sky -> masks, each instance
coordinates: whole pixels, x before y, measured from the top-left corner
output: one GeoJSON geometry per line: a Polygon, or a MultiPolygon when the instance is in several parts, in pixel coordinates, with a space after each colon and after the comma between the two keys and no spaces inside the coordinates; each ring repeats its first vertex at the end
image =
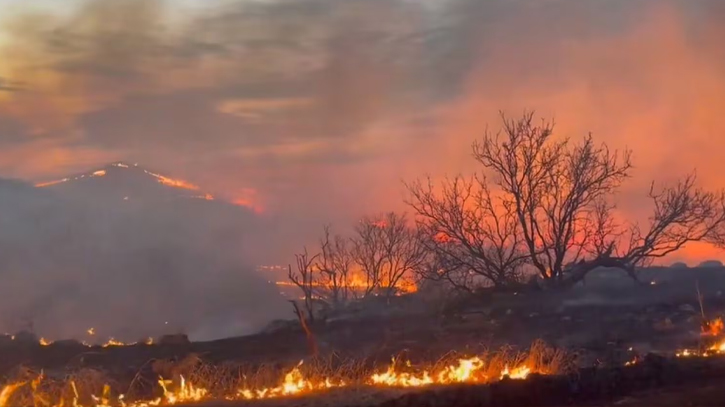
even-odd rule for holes
{"type": "MultiPolygon", "coordinates": [[[[36,181],[53,179],[118,160],[135,162],[194,183],[225,199],[254,199],[279,223],[280,251],[295,250],[318,235],[324,222],[343,226],[362,214],[404,209],[402,181],[429,174],[435,177],[476,170],[469,146],[488,127],[495,127],[499,109],[514,114],[531,108],[543,117],[555,117],[559,134],[576,138],[590,133],[615,148],[631,148],[634,152],[634,176],[620,192],[621,206],[630,218],[646,220],[648,205],[645,194],[651,180],[669,182],[697,167],[700,183],[711,189],[725,186],[721,163],[725,124],[721,111],[725,104],[725,2],[718,0],[543,0],[539,1],[451,0],[168,0],[0,0],[0,176],[36,181]]],[[[696,246],[671,259],[691,262],[724,256],[714,249],[696,246]]]]}

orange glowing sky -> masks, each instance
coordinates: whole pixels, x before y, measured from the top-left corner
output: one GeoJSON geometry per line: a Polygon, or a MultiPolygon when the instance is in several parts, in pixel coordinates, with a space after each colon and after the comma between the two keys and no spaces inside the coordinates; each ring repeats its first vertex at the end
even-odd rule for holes
{"type": "MultiPolygon", "coordinates": [[[[475,169],[468,145],[495,119],[499,108],[515,113],[527,107],[557,120],[559,133],[576,137],[590,132],[613,147],[633,148],[636,171],[620,196],[624,208],[637,220],[646,216],[645,186],[653,179],[668,181],[697,167],[701,182],[712,189],[725,186],[721,157],[725,141],[725,47],[725,1],[621,0],[480,1],[338,0],[259,1],[241,0],[200,2],[180,16],[173,3],[153,0],[77,1],[63,11],[36,0],[0,18],[0,176],[44,181],[118,160],[148,164],[232,201],[255,202],[280,219],[279,232],[291,238],[279,250],[294,250],[325,222],[347,223],[361,213],[403,208],[401,180],[429,173],[437,176],[475,169]]],[[[671,260],[697,261],[725,256],[708,247],[693,247],[671,260]]]]}

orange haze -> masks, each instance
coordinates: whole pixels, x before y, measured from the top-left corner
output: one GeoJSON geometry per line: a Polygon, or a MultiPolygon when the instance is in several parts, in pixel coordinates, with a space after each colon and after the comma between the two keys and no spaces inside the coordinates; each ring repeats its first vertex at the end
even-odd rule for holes
{"type": "MultiPolygon", "coordinates": [[[[110,2],[88,0],[64,17],[41,9],[2,17],[0,32],[0,175],[38,181],[51,180],[115,160],[144,163],[229,201],[271,213],[280,222],[264,254],[279,258],[314,240],[323,223],[332,222],[341,230],[362,213],[404,209],[401,182],[430,172],[434,177],[476,169],[468,146],[489,124],[496,127],[499,108],[515,114],[527,107],[556,120],[560,134],[579,138],[591,130],[599,141],[634,149],[635,173],[619,198],[631,218],[644,220],[649,209],[643,193],[651,179],[668,181],[697,167],[700,181],[709,188],[723,188],[722,156],[725,143],[725,47],[725,8],[720,0],[689,2],[676,0],[504,2],[469,0],[411,2],[400,0],[336,2],[317,9],[309,0],[294,3],[237,1],[171,21],[167,18],[172,2],[145,0],[110,2]],[[254,7],[261,13],[244,13],[254,7]]],[[[667,261],[723,258],[721,251],[695,244],[667,261]]]]}

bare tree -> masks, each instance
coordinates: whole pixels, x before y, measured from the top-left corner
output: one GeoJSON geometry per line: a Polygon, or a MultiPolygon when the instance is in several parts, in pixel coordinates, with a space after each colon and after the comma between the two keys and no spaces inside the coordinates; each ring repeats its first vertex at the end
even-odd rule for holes
{"type": "MultiPolygon", "coordinates": [[[[307,319],[312,322],[314,321],[314,301],[315,291],[318,284],[313,268],[313,264],[320,254],[310,256],[305,247],[303,253],[299,254],[295,254],[296,262],[296,269],[293,273],[292,265],[288,265],[288,279],[298,287],[302,291],[303,295],[304,306],[307,313],[307,319]]],[[[293,299],[293,304],[296,310],[298,310],[297,304],[293,299]]]]}
{"type": "Polygon", "coordinates": [[[527,261],[528,255],[522,248],[522,233],[513,206],[503,199],[494,197],[483,177],[465,178],[458,176],[442,182],[441,189],[437,192],[429,178],[426,185],[419,181],[406,185],[411,196],[406,202],[418,214],[417,225],[423,237],[423,245],[431,253],[430,258],[436,266],[421,269],[428,279],[445,279],[455,287],[470,291],[479,285],[490,283],[498,287],[520,281],[522,267],[527,261]]]}
{"type": "Polygon", "coordinates": [[[333,308],[338,308],[349,301],[351,298],[355,298],[355,293],[353,287],[351,287],[351,272],[353,261],[350,251],[348,240],[339,235],[330,238],[330,226],[324,227],[324,234],[320,241],[320,254],[314,266],[319,274],[320,291],[325,291],[321,296],[327,299],[333,308]]]}
{"type": "MultiPolygon", "coordinates": [[[[653,260],[664,257],[684,247],[687,243],[705,241],[717,244],[723,240],[723,226],[725,226],[725,191],[716,192],[706,191],[696,186],[696,175],[692,173],[672,185],[665,185],[657,191],[653,182],[647,195],[653,203],[653,211],[648,220],[648,226],[644,228],[638,224],[616,224],[611,213],[600,211],[598,219],[609,226],[603,229],[599,223],[595,235],[603,236],[608,235],[608,240],[598,238],[595,242],[595,253],[609,252],[612,258],[621,262],[621,267],[634,274],[634,267],[650,265],[653,260]]],[[[603,257],[600,253],[595,259],[603,257]]]]}
{"type": "Polygon", "coordinates": [[[577,263],[585,248],[589,245],[592,214],[601,200],[614,192],[628,176],[631,168],[630,151],[610,151],[606,145],[596,146],[590,133],[580,144],[573,144],[565,138],[556,141],[553,137],[553,123],[543,121],[538,125],[533,122],[533,113],[525,113],[520,120],[509,120],[502,114],[503,134],[485,134],[482,141],[473,144],[474,157],[487,170],[493,173],[496,186],[502,191],[504,203],[512,208],[518,221],[520,231],[532,265],[544,280],[551,280],[559,283],[563,281],[567,263],[577,263]]]}
{"type": "Polygon", "coordinates": [[[519,120],[509,120],[502,113],[503,131],[497,134],[486,133],[481,141],[473,144],[474,157],[491,177],[493,188],[489,188],[488,179],[481,177],[476,179],[475,186],[480,198],[471,200],[473,182],[461,182],[458,178],[444,185],[439,197],[430,185],[427,189],[418,184],[408,187],[414,197],[410,203],[431,235],[441,234],[454,242],[452,246],[457,252],[444,245],[433,246],[436,250],[464,265],[466,269],[479,273],[495,284],[508,282],[501,265],[530,266],[550,286],[563,287],[581,281],[588,272],[597,267],[615,267],[623,269],[636,279],[635,267],[671,253],[694,241],[725,242],[725,194],[705,191],[695,187],[695,176],[689,176],[677,184],[648,192],[655,206],[647,228],[615,221],[615,206],[609,201],[632,169],[630,151],[612,151],[604,144],[597,145],[590,134],[578,143],[553,136],[554,124],[549,122],[534,123],[533,113],[525,113],[519,120]],[[463,254],[469,257],[468,264],[459,257],[463,254]],[[496,235],[501,229],[503,237],[496,235]]]}
{"type": "Polygon", "coordinates": [[[425,255],[425,248],[417,237],[415,230],[409,226],[405,216],[391,212],[384,215],[375,217],[364,217],[355,228],[355,236],[351,239],[352,245],[352,257],[364,273],[366,281],[364,296],[367,296],[382,288],[388,296],[396,292],[406,277],[410,277],[414,270],[423,262],[425,255]]]}

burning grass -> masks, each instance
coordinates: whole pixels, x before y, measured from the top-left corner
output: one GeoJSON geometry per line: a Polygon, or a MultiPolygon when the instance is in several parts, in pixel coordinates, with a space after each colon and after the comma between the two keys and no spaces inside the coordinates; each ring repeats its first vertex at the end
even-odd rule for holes
{"type": "Polygon", "coordinates": [[[149,392],[149,384],[138,376],[124,389],[119,383],[115,383],[102,373],[94,370],[83,370],[61,377],[52,377],[41,372],[23,371],[0,391],[0,407],[42,406],[51,407],[74,406],[100,407],[113,406],[138,407],[175,404],[206,400],[255,400],[309,395],[333,389],[346,388],[394,389],[463,383],[491,383],[507,376],[513,379],[526,379],[532,372],[545,375],[566,373],[574,369],[574,359],[571,355],[537,341],[526,352],[517,352],[510,348],[506,348],[473,356],[450,353],[433,364],[416,364],[396,357],[387,368],[381,369],[364,360],[342,360],[334,355],[302,362],[290,367],[270,365],[254,367],[215,366],[205,364],[193,357],[175,363],[159,361],[154,362],[153,370],[163,374],[149,392]],[[161,378],[172,377],[172,381],[161,378]]]}

